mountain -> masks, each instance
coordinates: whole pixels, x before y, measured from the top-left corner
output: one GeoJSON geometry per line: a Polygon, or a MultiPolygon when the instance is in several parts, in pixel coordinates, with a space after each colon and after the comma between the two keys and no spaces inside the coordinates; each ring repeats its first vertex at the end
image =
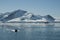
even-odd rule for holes
{"type": "Polygon", "coordinates": [[[50,15],[41,16],[39,15],[35,15],[31,13],[26,12],[28,11],[20,10],[16,10],[12,12],[8,12],[0,15],[0,21],[5,22],[20,22],[25,20],[33,22],[33,21],[35,22],[39,21],[38,22],[44,21],[45,22],[54,22],[55,18],[54,18],[50,15]]]}
{"type": "Polygon", "coordinates": [[[9,13],[10,12],[7,12],[0,15],[0,20],[4,19],[4,18],[8,17],[9,13]]]}
{"type": "MultiPolygon", "coordinates": [[[[21,10],[17,10],[15,11],[14,11],[10,13],[9,12],[9,16],[7,13],[6,17],[7,16],[6,18],[4,14],[4,16],[0,21],[1,21],[5,22],[13,19],[16,18],[23,16],[27,11],[21,10]]],[[[5,14],[6,14],[6,13],[5,12],[5,14]]]]}
{"type": "Polygon", "coordinates": [[[55,18],[54,19],[51,15],[47,15],[43,17],[49,22],[54,22],[55,18]]]}
{"type": "Polygon", "coordinates": [[[43,17],[39,15],[35,15],[31,13],[27,13],[27,14],[23,16],[21,20],[29,19],[30,20],[37,20],[42,18],[43,17]]]}

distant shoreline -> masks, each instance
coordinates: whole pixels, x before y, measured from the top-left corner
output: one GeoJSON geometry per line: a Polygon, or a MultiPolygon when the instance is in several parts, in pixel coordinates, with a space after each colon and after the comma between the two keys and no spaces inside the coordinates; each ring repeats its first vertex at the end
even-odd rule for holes
{"type": "Polygon", "coordinates": [[[60,22],[50,22],[52,23],[41,22],[37,23],[39,22],[23,22],[25,23],[21,22],[17,23],[19,22],[15,23],[17,22],[14,23],[10,22],[9,23],[5,22],[6,23],[0,23],[0,25],[5,25],[16,26],[25,25],[29,25],[27,24],[32,25],[52,25],[56,23],[60,23],[60,22]]]}
{"type": "Polygon", "coordinates": [[[60,23],[60,22],[0,22],[1,23],[60,23]]]}

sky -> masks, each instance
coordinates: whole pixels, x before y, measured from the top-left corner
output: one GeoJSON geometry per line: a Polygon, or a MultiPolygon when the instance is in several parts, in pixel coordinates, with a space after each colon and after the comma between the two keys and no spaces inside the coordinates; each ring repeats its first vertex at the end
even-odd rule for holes
{"type": "Polygon", "coordinates": [[[50,15],[59,19],[60,19],[60,0],[0,0],[0,13],[10,12],[16,10],[21,9],[27,11],[36,15],[42,15],[42,16],[46,15],[50,15]]]}

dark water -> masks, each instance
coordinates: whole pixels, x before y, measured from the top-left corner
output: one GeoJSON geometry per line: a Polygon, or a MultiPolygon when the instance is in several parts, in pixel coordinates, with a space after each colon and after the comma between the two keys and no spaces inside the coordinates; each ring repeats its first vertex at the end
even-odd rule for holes
{"type": "Polygon", "coordinates": [[[55,23],[45,24],[41,23],[43,24],[20,24],[19,26],[9,25],[11,26],[7,25],[0,25],[0,40],[60,40],[60,23],[55,23]],[[14,32],[15,29],[19,30],[16,32],[14,32]]]}

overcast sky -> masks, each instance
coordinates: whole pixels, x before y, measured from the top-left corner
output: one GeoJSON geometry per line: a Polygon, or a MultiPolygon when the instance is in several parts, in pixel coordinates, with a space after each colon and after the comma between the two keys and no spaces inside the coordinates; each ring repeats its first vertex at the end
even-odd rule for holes
{"type": "Polygon", "coordinates": [[[37,15],[48,15],[48,14],[53,16],[54,17],[60,18],[60,0],[0,0],[0,13],[9,12],[19,9],[20,9],[33,13],[37,15]]]}

